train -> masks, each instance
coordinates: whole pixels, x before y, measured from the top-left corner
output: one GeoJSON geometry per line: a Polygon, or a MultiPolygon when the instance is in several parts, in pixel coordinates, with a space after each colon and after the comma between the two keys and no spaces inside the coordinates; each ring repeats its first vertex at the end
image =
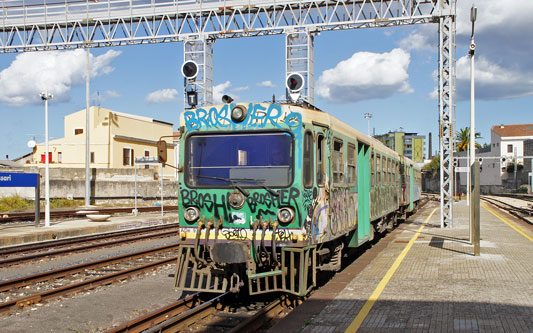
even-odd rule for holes
{"type": "Polygon", "coordinates": [[[344,251],[373,241],[376,235],[388,232],[403,218],[417,209],[421,196],[421,170],[414,162],[390,149],[376,139],[361,132],[310,104],[254,102],[239,103],[233,102],[187,109],[180,115],[179,174],[179,244],[175,287],[180,290],[218,293],[231,292],[251,295],[278,292],[304,296],[316,285],[320,271],[339,271],[344,251]]]}

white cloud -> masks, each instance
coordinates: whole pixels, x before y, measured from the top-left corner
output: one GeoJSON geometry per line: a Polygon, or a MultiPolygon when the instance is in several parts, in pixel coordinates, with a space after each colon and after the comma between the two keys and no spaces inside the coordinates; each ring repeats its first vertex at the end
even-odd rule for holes
{"type": "MultiPolygon", "coordinates": [[[[221,102],[222,96],[226,94],[228,94],[229,88],[231,87],[231,83],[230,81],[226,81],[226,82],[216,85],[213,88],[213,100],[215,104],[221,102]]],[[[238,97],[235,96],[230,96],[234,99],[238,97]]]]}
{"type": "Polygon", "coordinates": [[[385,98],[391,96],[396,93],[411,93],[413,90],[407,81],[409,77],[407,71],[410,60],[410,55],[405,51],[401,49],[395,49],[390,52],[381,54],[368,52],[360,52],[354,53],[352,57],[337,64],[334,68],[324,71],[319,78],[317,82],[317,94],[331,102],[342,103],[354,102],[362,100],[377,98],[385,98]]]}
{"type": "Polygon", "coordinates": [[[147,95],[146,99],[145,99],[147,103],[154,103],[152,104],[161,103],[174,102],[178,100],[179,92],[175,89],[162,89],[160,90],[154,91],[147,95]]]}
{"type": "Polygon", "coordinates": [[[119,92],[112,90],[109,90],[105,91],[105,96],[108,98],[118,98],[122,96],[119,92]]]}
{"type": "MultiPolygon", "coordinates": [[[[26,53],[18,55],[9,67],[0,72],[0,102],[13,106],[19,106],[40,103],[39,92],[46,90],[54,95],[54,101],[59,102],[69,100],[69,90],[74,86],[84,84],[86,75],[86,61],[85,50],[80,49],[71,51],[61,51],[26,53]]],[[[114,69],[110,63],[122,53],[114,50],[109,50],[104,54],[96,57],[91,54],[91,77],[95,77],[110,74],[114,69]]]]}
{"type": "MultiPolygon", "coordinates": [[[[476,98],[487,100],[491,100],[507,98],[515,98],[533,95],[533,80],[531,80],[532,72],[525,72],[517,69],[507,68],[492,62],[484,56],[477,56],[475,60],[475,74],[476,98]]],[[[457,74],[456,78],[457,88],[457,100],[465,100],[470,98],[470,57],[464,56],[457,61],[457,74]]]]}
{"type": "Polygon", "coordinates": [[[248,86],[244,86],[242,87],[238,87],[232,90],[236,92],[245,91],[249,90],[249,87],[248,86]]]}
{"type": "MultiPolygon", "coordinates": [[[[533,10],[533,0],[513,0],[512,5],[508,3],[503,4],[501,0],[482,0],[484,1],[465,0],[457,2],[457,17],[456,21],[457,37],[457,99],[462,101],[469,92],[469,61],[466,55],[470,41],[472,25],[470,19],[470,10],[473,3],[477,8],[477,19],[475,23],[476,63],[476,98],[487,99],[512,98],[532,95],[533,89],[530,77],[533,77],[533,38],[528,38],[527,31],[531,31],[531,21],[530,14],[533,10]]],[[[428,50],[431,45],[434,53],[438,52],[437,33],[435,28],[428,28],[437,24],[432,25],[422,25],[399,44],[402,48],[410,50],[428,50]]],[[[432,92],[431,96],[435,96],[437,92],[432,92]]]]}
{"type": "Polygon", "coordinates": [[[265,81],[260,82],[256,85],[263,87],[268,87],[275,88],[275,85],[271,82],[273,81],[267,80],[265,81]]]}

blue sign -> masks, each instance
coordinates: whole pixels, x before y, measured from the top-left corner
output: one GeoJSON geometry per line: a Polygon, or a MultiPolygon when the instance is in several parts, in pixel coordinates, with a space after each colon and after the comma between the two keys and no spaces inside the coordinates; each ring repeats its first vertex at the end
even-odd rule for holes
{"type": "Polygon", "coordinates": [[[0,173],[0,187],[36,187],[38,183],[38,174],[34,173],[0,173]]]}

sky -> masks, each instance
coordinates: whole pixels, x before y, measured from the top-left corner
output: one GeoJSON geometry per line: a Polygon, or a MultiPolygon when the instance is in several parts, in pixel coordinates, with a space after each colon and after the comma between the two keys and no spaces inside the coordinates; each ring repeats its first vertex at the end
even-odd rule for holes
{"type": "MultiPolygon", "coordinates": [[[[427,136],[431,132],[433,136],[433,154],[438,150],[438,124],[439,114],[437,92],[438,48],[438,26],[434,24],[324,32],[314,38],[315,105],[366,134],[368,123],[363,114],[372,113],[371,131],[380,134],[398,130],[427,136]]],[[[475,28],[476,54],[476,131],[481,133],[480,143],[490,143],[490,130],[493,125],[533,123],[533,24],[529,16],[533,9],[533,0],[502,1],[498,0],[484,0],[475,2],[478,12],[475,28]]],[[[29,139],[44,143],[44,105],[38,94],[46,89],[55,96],[49,103],[49,140],[64,137],[64,116],[85,108],[85,50],[70,50],[11,54],[0,54],[0,106],[1,122],[0,159],[20,157],[32,151],[27,145],[29,139]]],[[[172,123],[179,128],[179,114],[183,111],[183,79],[180,70],[183,60],[183,43],[166,43],[91,49],[91,104],[122,112],[145,116],[172,123]]],[[[218,104],[223,93],[232,96],[236,102],[259,102],[285,98],[285,40],[283,35],[216,40],[214,44],[214,102],[218,104]]],[[[470,126],[470,60],[467,56],[471,31],[470,14],[471,0],[457,0],[457,58],[456,130],[470,126]]]]}

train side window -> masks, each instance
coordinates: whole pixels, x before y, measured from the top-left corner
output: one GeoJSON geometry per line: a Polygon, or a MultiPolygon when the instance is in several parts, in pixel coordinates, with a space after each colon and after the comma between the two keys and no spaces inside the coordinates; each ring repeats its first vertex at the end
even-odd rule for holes
{"type": "Polygon", "coordinates": [[[333,162],[333,184],[344,184],[344,166],[343,145],[343,141],[335,138],[333,144],[333,150],[332,154],[333,162]]]}
{"type": "Polygon", "coordinates": [[[381,176],[381,155],[377,154],[376,155],[376,186],[381,186],[382,179],[381,176]]]}
{"type": "Polygon", "coordinates": [[[373,150],[371,153],[370,163],[371,171],[371,186],[374,187],[375,185],[375,156],[373,150]]]}
{"type": "Polygon", "coordinates": [[[347,177],[348,185],[353,186],[355,186],[356,182],[356,163],[355,146],[354,144],[348,143],[347,159],[348,171],[347,177]]]}
{"type": "Polygon", "coordinates": [[[325,144],[324,135],[320,133],[320,134],[317,135],[317,162],[316,160],[317,166],[317,185],[320,186],[324,186],[325,182],[325,161],[324,157],[325,149],[325,144]]]}
{"type": "Polygon", "coordinates": [[[391,164],[392,162],[390,158],[388,158],[387,161],[387,184],[392,184],[392,168],[391,164]]]}
{"type": "Polygon", "coordinates": [[[304,138],[303,161],[303,178],[304,186],[308,188],[313,186],[313,166],[314,162],[313,157],[313,136],[310,131],[306,131],[304,138]]]}

